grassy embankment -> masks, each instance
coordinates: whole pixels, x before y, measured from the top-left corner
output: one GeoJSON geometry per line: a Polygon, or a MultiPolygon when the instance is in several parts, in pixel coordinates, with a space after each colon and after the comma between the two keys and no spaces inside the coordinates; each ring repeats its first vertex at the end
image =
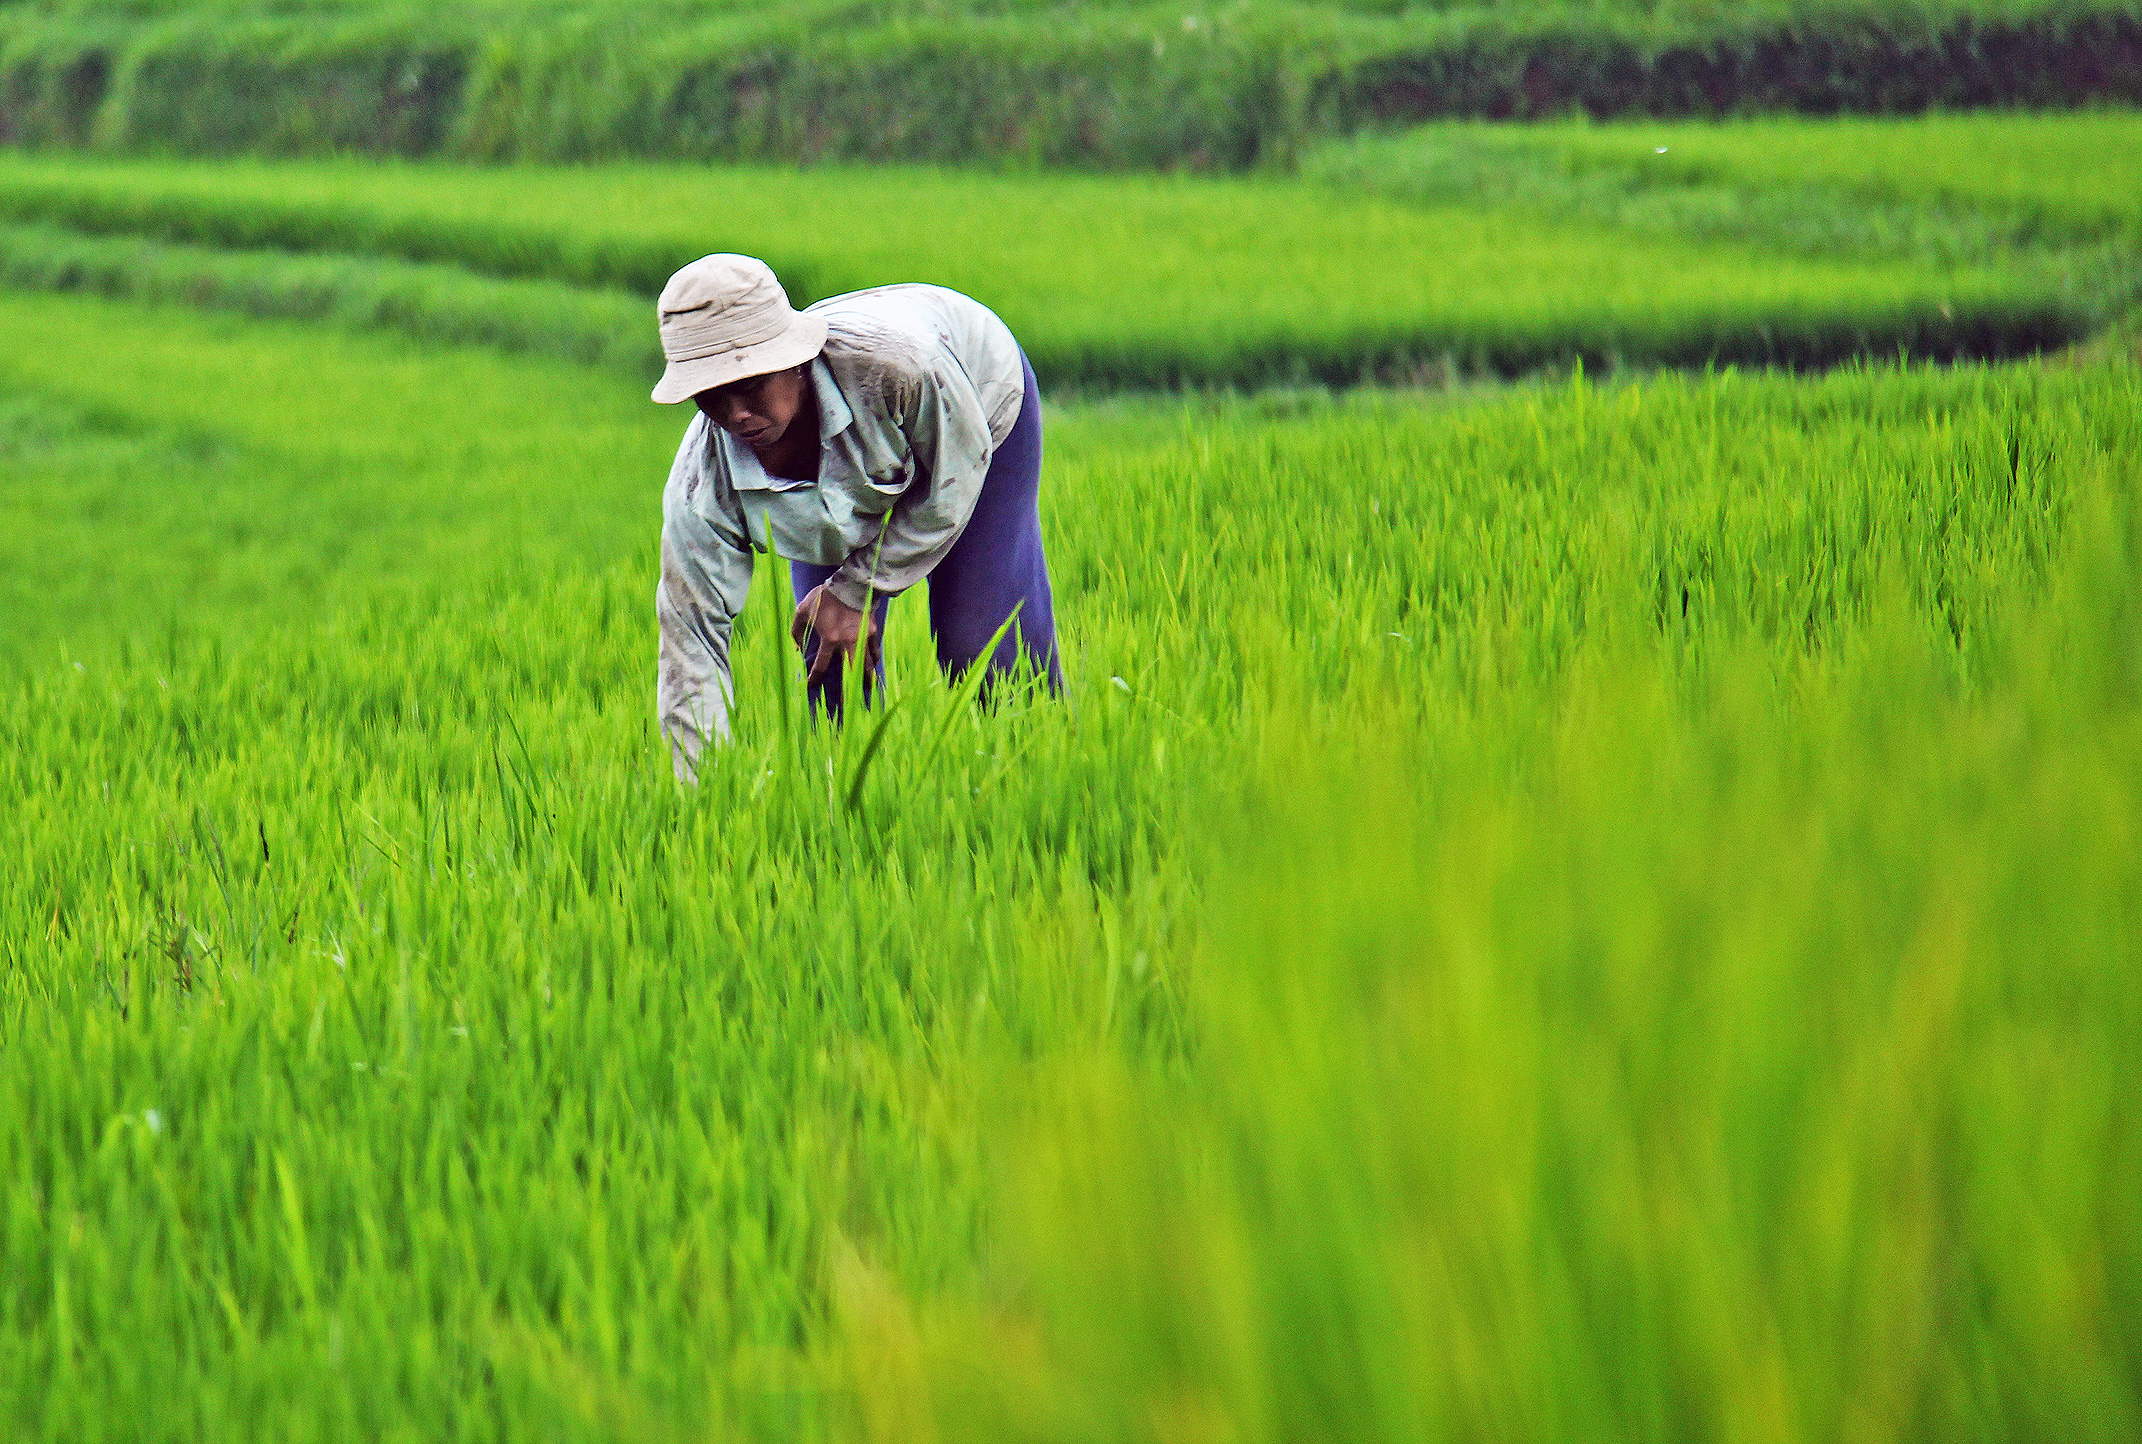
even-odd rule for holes
{"type": "Polygon", "coordinates": [[[1284,167],[1312,141],[1367,126],[1444,116],[1697,115],[1782,111],[1910,114],[1932,107],[2025,107],[2142,100],[2142,11],[2133,0],[1779,0],[1722,6],[1615,0],[1592,4],[1298,3],[1240,0],[1214,5],[848,0],[453,3],[149,3],[131,0],[35,0],[0,6],[0,144],[197,154],[374,154],[533,161],[639,158],[813,161],[856,159],[1126,167],[1284,167]]]}
{"type": "Polygon", "coordinates": [[[1254,424],[1250,405],[1124,403],[1066,419],[1046,502],[1071,664],[1065,703],[976,716],[931,680],[912,605],[898,610],[885,739],[801,730],[776,607],[759,596],[740,638],[741,742],[689,797],[671,785],[648,722],[652,493],[675,421],[603,373],[79,299],[0,300],[8,468],[7,545],[114,581],[87,632],[69,592],[9,600],[8,626],[38,628],[0,697],[0,827],[15,865],[0,873],[0,1416],[19,1437],[1160,1439],[2132,1438],[2142,1309],[2142,1166],[2127,1073],[2142,1041],[2136,539],[2142,532],[2142,370],[2115,364],[1565,385],[1450,414],[1367,395],[1254,424]],[[215,573],[116,566],[240,532],[215,573]],[[190,515],[152,483],[180,467],[190,515]]]}
{"type": "Polygon", "coordinates": [[[2097,314],[2056,275],[2007,268],[2001,258],[1783,256],[1743,243],[1669,238],[1456,204],[1427,208],[1280,180],[980,176],[921,170],[498,169],[320,164],[104,163],[8,156],[0,167],[0,275],[17,285],[133,293],[397,327],[432,339],[476,339],[647,369],[654,360],[645,302],[677,264],[712,249],[743,249],[771,260],[799,300],[890,280],[934,280],[975,294],[1008,318],[1049,382],[1125,386],[1499,374],[1557,365],[1829,364],[1853,355],[2001,355],[2060,344],[2086,333],[2097,314]],[[541,278],[540,287],[502,290],[497,278],[541,278]]]}

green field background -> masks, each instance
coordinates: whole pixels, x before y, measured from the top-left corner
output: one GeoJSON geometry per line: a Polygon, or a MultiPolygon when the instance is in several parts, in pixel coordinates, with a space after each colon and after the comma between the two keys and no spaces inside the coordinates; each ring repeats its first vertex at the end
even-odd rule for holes
{"type": "MultiPolygon", "coordinates": [[[[2142,1433],[2142,972],[2142,329],[2142,138],[2134,110],[1352,129],[1348,111],[1194,155],[1253,69],[1174,68],[1159,33],[1249,56],[1257,24],[1289,37],[1564,36],[1567,75],[1614,81],[1598,36],[1768,36],[1761,13],[1241,7],[1216,39],[1171,12],[869,8],[204,6],[0,5],[0,98],[17,147],[0,152],[0,1120],[0,1433],[22,1439],[1036,1441],[2126,1441],[2142,1433]],[[836,729],[805,715],[780,564],[764,557],[736,639],[737,739],[680,789],[651,716],[659,489],[686,417],[648,402],[650,293],[680,260],[727,246],[765,254],[799,301],[885,280],[941,280],[997,306],[1042,368],[1049,457],[1041,503],[1065,651],[1065,694],[982,706],[937,672],[920,601],[894,601],[883,703],[836,729]],[[1086,134],[1080,164],[1263,165],[1253,177],[769,164],[478,165],[459,162],[128,156],[168,121],[168,149],[335,150],[414,69],[404,41],[494,28],[492,156],[607,154],[644,55],[588,80],[571,56],[676,23],[848,34],[845,64],[959,63],[984,41],[1069,94],[1131,47],[1212,87],[1160,140],[1165,86],[1086,134]],[[499,101],[511,76],[577,74],[614,112],[575,109],[544,81],[499,101]],[[211,146],[189,104],[229,96],[232,130],[211,146]],[[308,113],[324,128],[284,144],[246,126],[308,113]],[[214,52],[189,91],[156,66],[214,52]],[[291,104],[333,81],[348,110],[291,104]]],[[[1791,12],[1806,35],[2000,36],[2058,22],[2118,59],[2090,11],[1791,12]]],[[[1362,44],[1349,85],[1419,74],[1423,54],[1362,44]]],[[[1638,79],[1693,85],[1665,45],[1638,79]]],[[[951,148],[996,130],[950,114],[951,148]]]]}
{"type": "Polygon", "coordinates": [[[142,5],[132,0],[15,0],[0,10],[0,143],[187,154],[363,154],[554,162],[626,158],[753,161],[891,160],[1092,167],[1289,168],[1304,148],[1331,135],[1437,117],[1704,116],[1766,112],[1913,114],[1932,108],[2049,107],[2142,101],[2142,16],[2133,0],[1839,0],[1748,4],[1582,3],[1420,4],[1231,0],[1218,4],[937,3],[933,0],[792,0],[774,7],[668,0],[411,5],[394,0],[142,5]]]}
{"type": "MultiPolygon", "coordinates": [[[[914,169],[496,168],[295,164],[111,163],[7,156],[0,169],[0,272],[17,285],[193,300],[266,314],[320,314],[451,340],[483,340],[649,370],[657,364],[644,321],[646,304],[675,267],[712,249],[743,250],[773,263],[797,302],[900,279],[945,283],[980,298],[1007,318],[1049,384],[1127,387],[1511,375],[1550,366],[1757,364],[1815,367],[1862,355],[2003,356],[2078,340],[2113,314],[2125,289],[2096,281],[2111,266],[2131,276],[2142,232],[2099,243],[2086,265],[2068,251],[1989,248],[1968,256],[1838,248],[1794,254],[1760,234],[1727,239],[1646,232],[1453,195],[1418,204],[1374,193],[1392,163],[1361,184],[1177,177],[1015,177],[914,169]],[[504,291],[469,274],[550,283],[504,291]]],[[[2134,141],[2133,113],[2119,113],[2114,137],[2134,141]]]]}

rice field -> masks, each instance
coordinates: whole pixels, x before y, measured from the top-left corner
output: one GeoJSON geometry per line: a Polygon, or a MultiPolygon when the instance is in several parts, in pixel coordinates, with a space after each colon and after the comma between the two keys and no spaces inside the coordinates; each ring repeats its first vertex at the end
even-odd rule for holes
{"type": "Polygon", "coordinates": [[[1343,195],[1376,195],[1418,207],[1489,208],[1622,237],[1723,244],[1809,259],[1904,263],[1935,269],[1993,267],[2026,289],[2057,298],[2096,330],[2142,302],[2142,110],[2108,109],[2059,113],[1938,113],[1893,120],[1765,116],[1716,121],[1557,122],[1520,126],[1453,122],[1356,137],[1317,148],[1301,159],[1300,174],[1343,195]]]}
{"type": "Polygon", "coordinates": [[[974,711],[936,678],[915,602],[895,605],[884,711],[842,732],[806,723],[769,574],[740,626],[738,742],[689,794],[674,787],[650,715],[657,494],[680,421],[614,368],[127,300],[12,294],[0,305],[0,1057],[0,1420],[15,1438],[556,1440],[2128,1439],[2142,1428],[2142,1146],[2129,1076],[2142,1047],[2142,769],[2142,366],[2117,358],[1550,381],[1484,391],[1109,398],[1052,406],[1045,518],[1068,649],[1065,700],[974,711]]]}
{"type": "Polygon", "coordinates": [[[1635,164],[1668,177],[1735,180],[1761,186],[1828,186],[1871,199],[1999,209],[2027,216],[2052,233],[2142,235],[2142,109],[2104,109],[2034,114],[1990,112],[1936,113],[1904,120],[1761,117],[1706,124],[1657,122],[1545,127],[1529,139],[1576,162],[1635,164]]]}
{"type": "Polygon", "coordinates": [[[570,357],[649,365],[643,305],[677,265],[714,249],[766,257],[798,302],[896,279],[938,281],[984,300],[1013,324],[1046,382],[1096,388],[1264,384],[1520,374],[1543,368],[1728,364],[1820,366],[1859,356],[2000,357],[2053,348],[2084,336],[2104,318],[2057,277],[2009,264],[2009,257],[1798,255],[1763,245],[1616,230],[1475,204],[1418,205],[1291,179],[979,174],[910,168],[505,167],[95,160],[0,154],[0,273],[10,284],[204,301],[258,314],[346,315],[438,340],[482,339],[570,357]],[[500,278],[535,283],[531,293],[500,294],[500,278]]]}

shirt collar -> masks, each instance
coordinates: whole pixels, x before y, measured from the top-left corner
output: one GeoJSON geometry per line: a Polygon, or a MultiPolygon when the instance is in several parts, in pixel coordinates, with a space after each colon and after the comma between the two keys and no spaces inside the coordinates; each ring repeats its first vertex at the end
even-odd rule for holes
{"type": "Polygon", "coordinates": [[[707,423],[716,445],[720,447],[726,459],[730,475],[739,484],[761,485],[768,477],[752,448],[740,441],[723,428],[715,424],[709,419],[707,423]]]}
{"type": "Polygon", "coordinates": [[[828,441],[849,427],[854,421],[853,413],[822,355],[812,361],[810,373],[819,409],[821,441],[828,441]]]}

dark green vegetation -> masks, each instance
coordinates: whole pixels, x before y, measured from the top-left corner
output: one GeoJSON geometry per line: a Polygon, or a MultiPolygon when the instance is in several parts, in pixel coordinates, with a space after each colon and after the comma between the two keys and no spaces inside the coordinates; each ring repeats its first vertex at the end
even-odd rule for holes
{"type": "Polygon", "coordinates": [[[0,525],[11,658],[0,692],[0,1426],[20,1438],[1153,1440],[2130,1439],[2142,1425],[2142,1142],[2129,1098],[2141,1041],[2142,369],[2120,362],[1561,384],[1463,405],[1364,392],[1334,401],[1116,402],[1056,415],[1046,513],[1071,659],[1063,704],[970,712],[934,678],[913,602],[896,607],[884,737],[801,728],[771,584],[742,627],[740,740],[690,796],[672,786],[650,722],[654,494],[678,421],[612,372],[174,309],[51,296],[0,299],[0,525]]]}
{"type": "Polygon", "coordinates": [[[1626,0],[1574,5],[1350,3],[1091,4],[938,0],[550,0],[414,5],[387,0],[258,3],[20,0],[0,7],[0,144],[202,154],[377,154],[544,161],[621,157],[748,160],[890,159],[1096,166],[1286,167],[1309,141],[1370,126],[1441,116],[1715,115],[1777,110],[1873,112],[2142,100],[2142,10],[2134,0],[1847,0],[1685,5],[1626,0]]]}

